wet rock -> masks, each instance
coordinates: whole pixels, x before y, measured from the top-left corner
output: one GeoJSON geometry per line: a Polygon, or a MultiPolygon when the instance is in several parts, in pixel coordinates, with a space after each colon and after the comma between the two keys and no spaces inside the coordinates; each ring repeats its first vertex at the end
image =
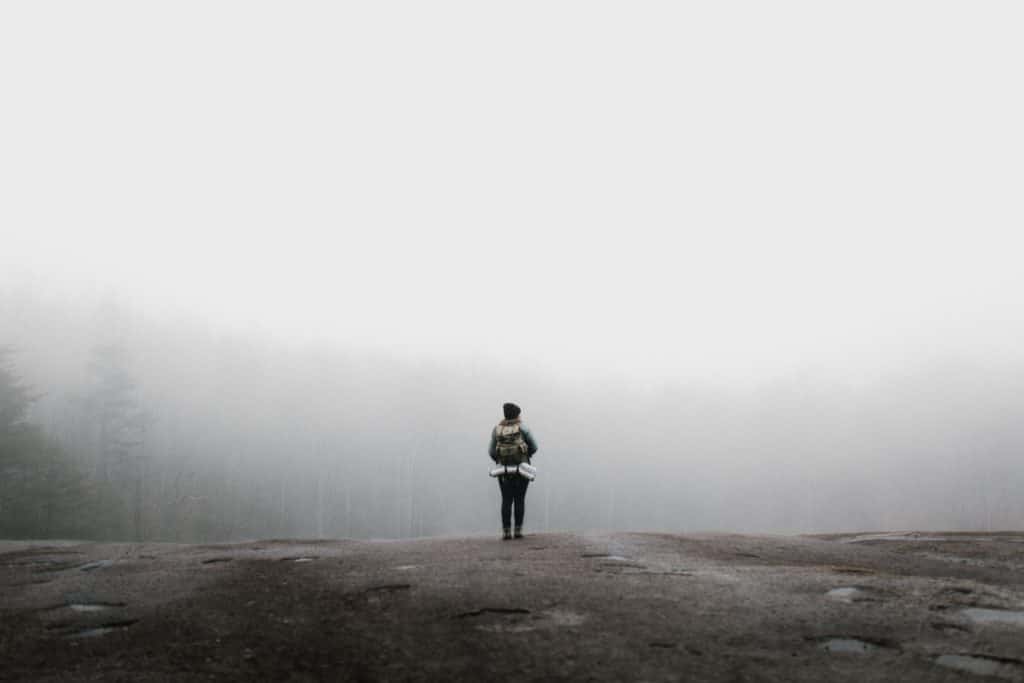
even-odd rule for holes
{"type": "Polygon", "coordinates": [[[995,657],[984,655],[945,654],[937,657],[934,661],[939,666],[982,676],[988,676],[1012,680],[1019,680],[1024,673],[1024,667],[1020,661],[1012,659],[995,657]]]}
{"type": "Polygon", "coordinates": [[[1024,627],[1024,611],[1015,611],[998,609],[978,608],[969,608],[961,611],[961,614],[973,622],[983,624],[994,624],[1018,626],[1024,627]]]}
{"type": "Polygon", "coordinates": [[[835,601],[851,603],[858,602],[875,602],[881,600],[881,596],[878,591],[872,588],[864,586],[846,586],[832,589],[826,592],[826,597],[835,601]]]}
{"type": "Polygon", "coordinates": [[[523,608],[511,607],[513,608],[495,607],[484,607],[477,610],[462,613],[455,615],[455,618],[465,618],[476,617],[488,614],[530,614],[530,610],[523,608]]]}
{"type": "Polygon", "coordinates": [[[971,632],[968,627],[958,624],[950,622],[933,622],[929,625],[934,629],[948,635],[960,635],[971,632]]]}
{"type": "Polygon", "coordinates": [[[101,612],[116,608],[123,607],[125,603],[70,603],[66,606],[73,611],[82,613],[101,612]]]}
{"type": "Polygon", "coordinates": [[[138,620],[121,620],[123,621],[108,622],[104,623],[99,626],[80,630],[68,635],[69,638],[77,639],[84,638],[91,638],[106,635],[117,630],[128,628],[138,622],[138,620]]]}
{"type": "Polygon", "coordinates": [[[388,584],[380,585],[369,588],[364,592],[368,593],[390,593],[398,591],[402,591],[411,589],[411,584],[402,583],[400,584],[388,584]]]}
{"type": "Polygon", "coordinates": [[[859,596],[863,594],[859,588],[853,587],[839,587],[827,591],[826,596],[832,599],[845,602],[853,602],[859,596]]]}
{"type": "Polygon", "coordinates": [[[869,568],[849,565],[830,565],[826,568],[834,573],[845,574],[863,575],[876,574],[875,570],[869,568]]]}
{"type": "Polygon", "coordinates": [[[89,572],[104,568],[110,567],[113,563],[113,560],[104,559],[87,563],[77,567],[80,571],[89,572]]]}
{"type": "Polygon", "coordinates": [[[819,647],[831,654],[855,654],[859,655],[876,653],[882,651],[896,649],[893,644],[887,641],[871,640],[848,636],[839,636],[835,637],[826,637],[819,639],[819,647]]]}

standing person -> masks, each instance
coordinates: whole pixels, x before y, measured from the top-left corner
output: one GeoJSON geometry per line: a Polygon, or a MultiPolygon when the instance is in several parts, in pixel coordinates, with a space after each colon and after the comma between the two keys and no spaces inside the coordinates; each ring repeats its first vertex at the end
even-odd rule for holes
{"type": "MultiPolygon", "coordinates": [[[[500,465],[516,465],[529,462],[538,449],[536,442],[528,429],[523,424],[520,417],[521,411],[520,407],[513,403],[505,403],[503,407],[504,419],[492,430],[489,447],[489,455],[494,462],[500,465]]],[[[503,530],[503,541],[513,538],[511,527],[513,505],[515,508],[515,527],[514,538],[518,539],[523,537],[522,530],[525,512],[525,496],[529,481],[518,474],[505,474],[497,476],[502,498],[501,515],[503,530]]]]}

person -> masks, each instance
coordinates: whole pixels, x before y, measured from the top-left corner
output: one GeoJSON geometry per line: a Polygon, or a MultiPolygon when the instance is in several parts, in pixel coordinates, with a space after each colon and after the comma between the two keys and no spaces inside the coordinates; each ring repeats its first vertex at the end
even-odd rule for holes
{"type": "MultiPolygon", "coordinates": [[[[503,408],[504,419],[492,430],[489,447],[489,455],[496,464],[507,465],[529,464],[532,457],[538,450],[537,444],[530,430],[522,423],[520,407],[513,403],[504,403],[503,408]]],[[[514,506],[515,529],[514,538],[519,539],[523,537],[522,530],[525,514],[525,497],[529,481],[518,474],[505,474],[497,476],[502,499],[501,506],[501,518],[503,530],[503,541],[513,538],[511,526],[514,506]]]]}

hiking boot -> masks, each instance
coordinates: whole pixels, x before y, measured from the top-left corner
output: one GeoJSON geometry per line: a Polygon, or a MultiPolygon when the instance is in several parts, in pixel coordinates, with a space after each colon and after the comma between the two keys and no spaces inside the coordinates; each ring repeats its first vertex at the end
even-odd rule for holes
{"type": "Polygon", "coordinates": [[[522,527],[516,527],[515,530],[514,537],[515,539],[519,539],[523,538],[522,527]]]}
{"type": "Polygon", "coordinates": [[[505,528],[504,527],[503,532],[502,540],[508,540],[512,539],[512,535],[511,530],[510,528],[505,528]]]}

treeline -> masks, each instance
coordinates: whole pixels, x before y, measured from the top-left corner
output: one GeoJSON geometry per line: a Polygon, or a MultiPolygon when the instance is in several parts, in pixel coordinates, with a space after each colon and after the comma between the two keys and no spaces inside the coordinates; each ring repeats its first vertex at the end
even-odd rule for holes
{"type": "Polygon", "coordinates": [[[112,489],[99,486],[88,477],[70,455],[45,434],[39,426],[28,421],[27,414],[34,397],[28,387],[20,381],[13,367],[13,349],[3,346],[0,350],[0,537],[9,538],[118,536],[118,530],[112,527],[108,502],[112,497],[112,489]]]}
{"type": "Polygon", "coordinates": [[[78,411],[74,416],[65,411],[68,423],[61,426],[64,442],[27,418],[33,404],[42,397],[23,381],[16,370],[17,351],[9,346],[0,348],[0,538],[80,538],[122,540],[199,540],[231,537],[221,521],[227,503],[219,496],[206,498],[196,495],[203,488],[183,471],[170,472],[145,452],[147,428],[153,420],[138,404],[135,385],[126,368],[127,351],[118,346],[95,347],[91,361],[91,392],[64,400],[78,411]],[[213,500],[217,503],[196,507],[195,500],[213,500]]]}
{"type": "MultiPolygon", "coordinates": [[[[171,362],[134,370],[132,350],[120,343],[92,346],[84,359],[84,374],[69,373],[67,384],[42,391],[25,383],[15,368],[20,352],[9,345],[0,349],[0,538],[79,538],[146,541],[199,542],[265,537],[393,537],[443,533],[441,523],[458,527],[446,516],[444,496],[422,496],[419,482],[438,474],[429,472],[431,453],[423,452],[419,473],[412,452],[389,451],[390,434],[382,432],[376,440],[345,425],[336,406],[320,406],[333,415],[334,429],[310,415],[311,405],[289,397],[277,367],[269,371],[234,344],[213,367],[199,360],[175,372],[171,362]],[[237,369],[248,379],[236,378],[238,385],[220,383],[237,369]]],[[[309,384],[294,385],[302,393],[315,392],[324,383],[308,376],[309,384]]],[[[411,415],[405,429],[418,423],[411,415]]]]}
{"type": "Polygon", "coordinates": [[[1024,527],[1024,470],[1018,464],[1024,445],[1024,365],[952,359],[909,367],[854,382],[797,374],[743,387],[668,378],[658,383],[608,375],[581,377],[519,363],[479,358],[436,358],[277,343],[260,334],[227,333],[192,324],[167,324],[115,306],[86,309],[18,294],[0,298],[0,330],[9,341],[0,378],[0,537],[68,537],[196,542],[275,537],[387,538],[494,532],[498,525],[497,486],[487,475],[486,440],[505,400],[517,401],[540,443],[539,476],[528,492],[527,526],[534,530],[624,529],[673,531],[812,532],[888,529],[995,529],[1024,527]]]}

